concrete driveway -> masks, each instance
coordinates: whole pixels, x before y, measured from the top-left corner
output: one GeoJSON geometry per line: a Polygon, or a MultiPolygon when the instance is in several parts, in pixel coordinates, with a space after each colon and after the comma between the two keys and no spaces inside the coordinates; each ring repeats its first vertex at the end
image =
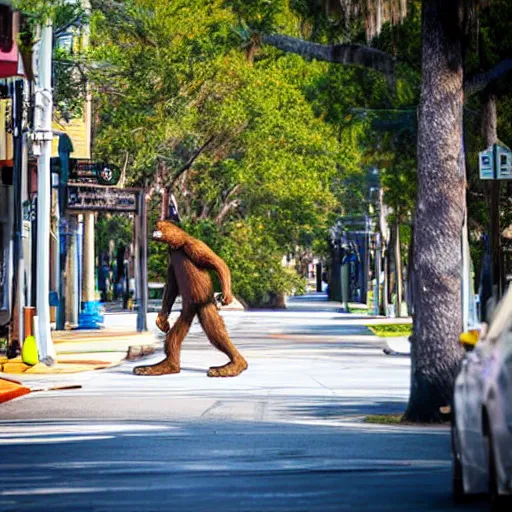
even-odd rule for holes
{"type": "MultiPolygon", "coordinates": [[[[0,406],[1,482],[0,511],[193,511],[197,510],[248,511],[315,511],[320,510],[419,511],[486,510],[485,501],[480,500],[459,509],[451,503],[449,433],[444,427],[388,427],[363,424],[360,420],[368,414],[404,411],[408,394],[409,359],[383,355],[383,344],[353,316],[338,313],[338,305],[326,302],[323,295],[295,298],[286,312],[226,313],[225,318],[233,339],[249,362],[249,370],[235,379],[207,379],[207,367],[224,362],[223,356],[210,347],[196,324],[184,344],[181,375],[141,378],[132,375],[133,362],[108,370],[60,377],[32,378],[30,384],[82,384],[79,390],[32,394],[0,406]]],[[[131,321],[127,315],[108,318],[109,323],[131,321]]]]}

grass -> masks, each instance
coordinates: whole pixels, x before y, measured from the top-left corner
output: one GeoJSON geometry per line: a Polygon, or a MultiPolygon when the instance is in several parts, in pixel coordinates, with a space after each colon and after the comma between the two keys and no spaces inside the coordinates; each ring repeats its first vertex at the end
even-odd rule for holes
{"type": "Polygon", "coordinates": [[[450,420],[448,416],[442,421],[438,423],[417,423],[405,421],[403,419],[403,413],[395,413],[393,414],[371,415],[365,417],[363,421],[370,424],[391,425],[414,426],[419,427],[417,426],[434,427],[436,426],[443,427],[450,425],[450,420]]]}
{"type": "Polygon", "coordinates": [[[383,324],[381,325],[376,325],[368,326],[371,331],[376,335],[380,337],[393,337],[410,336],[412,333],[412,325],[408,324],[383,324]]]}
{"type": "Polygon", "coordinates": [[[365,417],[364,422],[367,423],[377,424],[394,425],[398,425],[402,423],[403,414],[402,413],[398,414],[374,415],[370,415],[365,417]]]}
{"type": "Polygon", "coordinates": [[[349,308],[349,312],[352,314],[363,315],[368,315],[369,310],[368,309],[356,308],[349,308]]]}

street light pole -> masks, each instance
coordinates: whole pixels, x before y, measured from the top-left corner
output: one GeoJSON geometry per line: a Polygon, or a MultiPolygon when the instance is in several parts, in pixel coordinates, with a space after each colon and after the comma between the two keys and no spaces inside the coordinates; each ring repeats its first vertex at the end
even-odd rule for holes
{"type": "Polygon", "coordinates": [[[49,366],[55,364],[56,354],[51,337],[50,326],[49,288],[50,270],[50,257],[49,246],[50,234],[51,180],[50,165],[52,138],[52,119],[53,101],[51,85],[52,71],[52,39],[53,33],[51,20],[47,20],[41,31],[41,38],[38,67],[38,78],[35,96],[36,115],[35,116],[34,153],[37,157],[38,163],[37,188],[38,199],[37,214],[37,295],[38,331],[37,342],[40,361],[49,366]]]}

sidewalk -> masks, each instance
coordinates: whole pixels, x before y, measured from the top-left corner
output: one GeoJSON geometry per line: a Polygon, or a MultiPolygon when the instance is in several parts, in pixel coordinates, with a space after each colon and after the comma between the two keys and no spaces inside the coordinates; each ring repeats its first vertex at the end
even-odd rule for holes
{"type": "Polygon", "coordinates": [[[67,331],[51,332],[57,355],[57,362],[52,368],[40,363],[34,366],[30,366],[23,363],[20,357],[13,359],[0,358],[0,372],[8,374],[46,374],[73,373],[108,368],[119,364],[126,359],[134,360],[154,353],[159,344],[151,332],[137,333],[129,329],[115,328],[106,329],[98,331],[67,331]]]}

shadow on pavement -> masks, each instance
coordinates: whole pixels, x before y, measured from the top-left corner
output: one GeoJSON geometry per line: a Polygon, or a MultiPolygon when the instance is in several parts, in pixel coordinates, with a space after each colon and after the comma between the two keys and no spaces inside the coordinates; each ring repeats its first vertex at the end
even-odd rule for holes
{"type": "Polygon", "coordinates": [[[343,420],[352,417],[358,417],[371,415],[392,414],[400,414],[404,412],[408,403],[401,400],[391,401],[372,401],[367,398],[363,400],[355,398],[336,398],[334,397],[327,400],[316,399],[310,402],[306,399],[304,405],[289,405],[284,407],[289,415],[304,418],[327,419],[338,419],[343,420]]]}

